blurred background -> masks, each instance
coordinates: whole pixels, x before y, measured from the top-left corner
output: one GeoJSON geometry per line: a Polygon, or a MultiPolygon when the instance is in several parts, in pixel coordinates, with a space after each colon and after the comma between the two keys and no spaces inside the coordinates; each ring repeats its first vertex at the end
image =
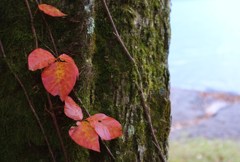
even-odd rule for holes
{"type": "Polygon", "coordinates": [[[169,64],[171,79],[172,123],[172,128],[170,138],[170,162],[193,162],[197,161],[206,162],[240,162],[240,18],[240,0],[172,0],[171,23],[172,33],[169,60],[169,64]]]}

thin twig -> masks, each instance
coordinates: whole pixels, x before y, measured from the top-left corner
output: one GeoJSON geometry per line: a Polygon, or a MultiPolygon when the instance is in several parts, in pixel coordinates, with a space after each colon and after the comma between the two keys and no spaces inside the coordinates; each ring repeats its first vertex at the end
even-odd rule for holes
{"type": "Polygon", "coordinates": [[[57,122],[56,115],[55,115],[53,106],[49,93],[47,93],[47,97],[49,105],[49,111],[47,108],[46,110],[51,116],[52,119],[56,130],[57,132],[58,137],[60,142],[63,153],[64,154],[65,162],[68,162],[69,161],[68,158],[67,152],[65,148],[61,133],[57,122]]]}
{"type": "Polygon", "coordinates": [[[106,149],[111,158],[114,160],[116,159],[109,148],[104,141],[100,138],[100,140],[106,149]]]}
{"type": "Polygon", "coordinates": [[[47,137],[44,129],[39,117],[36,112],[32,102],[30,99],[30,98],[27,92],[25,87],[20,79],[16,73],[12,70],[11,66],[6,59],[6,55],[1,41],[0,39],[0,45],[1,51],[8,67],[13,75],[14,75],[15,78],[18,82],[23,90],[28,103],[31,110],[37,122],[44,137],[44,139],[46,143],[50,154],[53,162],[56,162],[53,152],[47,137]]]}
{"type": "Polygon", "coordinates": [[[0,38],[0,47],[3,58],[7,59],[6,58],[6,57],[4,49],[0,38]]]}
{"type": "Polygon", "coordinates": [[[119,34],[119,33],[114,22],[110,11],[105,0],[102,0],[103,2],[104,7],[107,13],[109,19],[111,23],[114,33],[122,47],[125,53],[133,65],[137,73],[139,83],[136,83],[136,85],[140,94],[140,96],[141,104],[144,110],[147,120],[148,123],[150,128],[152,137],[156,147],[158,150],[159,156],[162,162],[166,162],[166,160],[164,156],[158,141],[153,127],[152,120],[150,114],[150,109],[146,102],[145,96],[143,90],[142,78],[140,73],[139,70],[138,66],[135,60],[131,55],[126,46],[124,42],[119,34]]]}
{"type": "Polygon", "coordinates": [[[103,0],[104,7],[107,13],[109,19],[112,25],[114,32],[114,34],[117,38],[124,50],[126,54],[131,61],[132,62],[136,64],[135,61],[135,59],[133,58],[125,45],[125,44],[121,38],[121,36],[120,36],[115,24],[112,17],[109,9],[107,5],[105,0],[103,0]]]}
{"type": "Polygon", "coordinates": [[[74,90],[73,89],[73,93],[75,97],[76,97],[78,101],[81,105],[81,107],[87,114],[89,118],[91,116],[87,109],[83,106],[83,102],[82,101],[78,96],[76,91],[74,90]]]}
{"type": "MultiPolygon", "coordinates": [[[[78,101],[81,105],[81,107],[87,114],[89,118],[91,116],[87,109],[85,108],[82,101],[78,96],[76,91],[74,90],[73,89],[73,93],[75,97],[76,97],[78,101]]],[[[100,139],[102,143],[106,149],[108,153],[113,160],[115,160],[115,158],[108,146],[106,145],[104,141],[100,138],[100,139]]]]}
{"type": "Polygon", "coordinates": [[[161,149],[157,138],[153,127],[152,120],[150,114],[150,109],[145,100],[145,97],[142,91],[140,91],[140,95],[141,103],[144,109],[145,114],[150,128],[152,137],[154,141],[155,145],[158,150],[159,154],[159,156],[162,162],[166,162],[166,160],[161,149]]]}
{"type": "Polygon", "coordinates": [[[39,4],[38,0],[35,0],[37,4],[39,4]]]}
{"type": "Polygon", "coordinates": [[[44,15],[42,15],[44,21],[49,33],[50,37],[51,40],[54,48],[55,55],[58,56],[58,53],[55,41],[53,36],[52,31],[44,15]]]}
{"type": "MultiPolygon", "coordinates": [[[[54,42],[54,38],[50,27],[44,15],[42,13],[42,17],[44,21],[50,36],[50,38],[52,42],[54,50],[56,56],[58,56],[58,53],[55,41],[54,42]]],[[[43,2],[40,0],[41,1],[35,0],[37,5],[41,4],[43,2]]]]}
{"type": "Polygon", "coordinates": [[[33,17],[32,10],[31,12],[30,6],[28,0],[25,0],[25,3],[27,7],[29,13],[31,25],[31,27],[34,39],[35,39],[35,47],[38,48],[38,43],[37,36],[33,21],[34,20],[33,17]]]}

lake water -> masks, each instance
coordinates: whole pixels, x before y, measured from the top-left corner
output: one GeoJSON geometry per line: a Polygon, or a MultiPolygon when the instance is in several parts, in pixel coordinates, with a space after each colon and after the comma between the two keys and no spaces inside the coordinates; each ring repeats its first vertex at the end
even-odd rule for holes
{"type": "Polygon", "coordinates": [[[172,0],[171,24],[172,28],[172,34],[169,59],[169,63],[171,78],[171,86],[180,88],[200,90],[211,90],[231,92],[240,94],[240,17],[240,0],[172,0]]]}

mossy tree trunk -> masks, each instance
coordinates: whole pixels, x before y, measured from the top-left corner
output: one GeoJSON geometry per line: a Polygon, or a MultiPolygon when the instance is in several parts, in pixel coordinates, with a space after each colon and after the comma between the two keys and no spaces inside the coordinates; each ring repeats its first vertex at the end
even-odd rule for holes
{"type": "Polygon", "coordinates": [[[163,154],[167,159],[168,139],[170,127],[169,75],[168,70],[168,53],[170,32],[169,19],[169,0],[122,0],[108,1],[108,5],[118,30],[130,53],[136,61],[136,68],[131,62],[114,34],[102,1],[86,0],[47,0],[43,2],[56,6],[69,15],[65,18],[54,18],[44,15],[46,23],[41,12],[37,10],[37,1],[28,0],[33,16],[33,26],[26,3],[27,0],[0,0],[0,36],[6,57],[0,56],[0,133],[0,161],[4,162],[19,161],[52,161],[46,142],[38,123],[29,105],[29,99],[42,124],[55,158],[57,162],[65,161],[58,136],[50,114],[45,110],[49,108],[48,98],[41,81],[40,72],[29,72],[27,66],[27,56],[35,47],[35,38],[32,33],[32,27],[35,27],[39,47],[53,51],[56,55],[66,53],[73,57],[80,70],[80,76],[75,87],[76,94],[82,99],[82,104],[91,114],[102,113],[115,118],[122,124],[124,135],[120,138],[105,143],[111,151],[116,160],[113,160],[103,145],[100,153],[92,152],[80,147],[71,140],[68,135],[68,129],[75,123],[63,114],[63,103],[56,97],[50,97],[54,110],[52,110],[56,117],[60,130],[69,161],[117,161],[121,162],[134,161],[161,161],[159,157],[159,151],[156,146],[150,124],[153,128],[163,154]],[[142,80],[142,93],[145,98],[141,100],[141,93],[138,86],[139,77],[135,68],[139,70],[142,80]],[[57,53],[54,48],[49,30],[51,32],[56,44],[57,53]],[[143,104],[148,104],[149,112],[144,111],[143,104]],[[151,117],[152,123],[149,123],[147,115],[151,117]]]}

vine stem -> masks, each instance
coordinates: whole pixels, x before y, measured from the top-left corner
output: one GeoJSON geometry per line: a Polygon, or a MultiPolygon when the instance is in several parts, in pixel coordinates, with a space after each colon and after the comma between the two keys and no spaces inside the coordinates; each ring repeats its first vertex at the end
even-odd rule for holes
{"type": "Polygon", "coordinates": [[[109,19],[111,23],[114,33],[114,34],[122,47],[126,55],[129,59],[133,65],[136,71],[139,83],[136,83],[136,85],[140,95],[141,104],[144,110],[151,132],[152,137],[155,145],[158,151],[159,156],[162,162],[166,162],[166,160],[164,156],[160,146],[154,130],[150,113],[150,109],[147,103],[146,104],[146,99],[144,94],[141,74],[140,74],[138,66],[135,60],[130,53],[120,35],[114,22],[110,11],[106,2],[106,0],[102,0],[104,7],[107,13],[109,19]]]}
{"type": "Polygon", "coordinates": [[[1,39],[0,41],[0,45],[1,51],[7,65],[11,72],[14,76],[16,80],[17,80],[23,91],[28,103],[31,110],[37,122],[44,137],[44,139],[46,143],[53,162],[56,162],[53,152],[48,139],[45,132],[44,128],[36,111],[35,112],[35,108],[31,100],[30,99],[30,98],[24,85],[20,78],[18,77],[17,73],[14,72],[10,64],[6,59],[6,56],[2,43],[1,39]]]}
{"type": "MultiPolygon", "coordinates": [[[[42,13],[42,17],[46,26],[50,36],[50,38],[52,42],[54,50],[54,55],[57,56],[58,56],[58,52],[55,41],[54,42],[54,38],[50,27],[44,15],[42,13]]],[[[41,1],[35,0],[36,4],[38,5],[42,3],[42,1],[40,0],[41,1]]]]}
{"type": "Polygon", "coordinates": [[[78,101],[81,105],[81,108],[85,111],[89,118],[91,116],[87,109],[83,106],[83,102],[82,101],[78,96],[76,91],[74,90],[73,89],[73,93],[75,97],[76,97],[78,101]]]}
{"type": "Polygon", "coordinates": [[[48,30],[50,37],[51,40],[53,45],[54,51],[56,56],[58,56],[58,53],[56,44],[53,36],[52,31],[44,15],[42,15],[42,17],[48,30]]]}
{"type": "Polygon", "coordinates": [[[38,48],[38,43],[37,36],[33,21],[34,20],[33,17],[32,10],[31,12],[30,6],[28,0],[25,0],[25,3],[27,7],[29,13],[31,25],[32,32],[35,40],[35,47],[38,48]]]}
{"type": "Polygon", "coordinates": [[[50,115],[53,121],[53,123],[57,132],[57,133],[61,146],[64,156],[65,162],[68,162],[69,161],[68,158],[67,152],[65,148],[63,140],[60,129],[59,128],[56,116],[53,110],[54,110],[53,106],[49,93],[45,92],[47,93],[47,97],[49,105],[49,109],[46,109],[46,110],[50,115]]]}

